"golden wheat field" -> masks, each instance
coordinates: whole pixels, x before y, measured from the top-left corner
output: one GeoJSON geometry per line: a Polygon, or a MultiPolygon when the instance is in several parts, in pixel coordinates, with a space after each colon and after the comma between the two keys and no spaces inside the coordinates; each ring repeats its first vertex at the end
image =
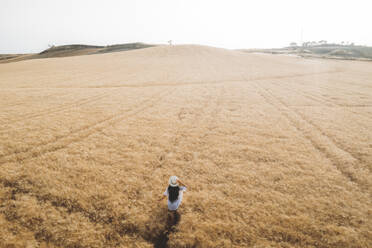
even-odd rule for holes
{"type": "Polygon", "coordinates": [[[118,53],[23,61],[0,65],[0,247],[372,247],[372,63],[367,62],[309,59],[279,55],[253,54],[201,46],[162,46],[118,53]],[[180,221],[169,224],[166,202],[158,200],[165,188],[171,175],[177,175],[188,187],[179,210],[180,221]]]}

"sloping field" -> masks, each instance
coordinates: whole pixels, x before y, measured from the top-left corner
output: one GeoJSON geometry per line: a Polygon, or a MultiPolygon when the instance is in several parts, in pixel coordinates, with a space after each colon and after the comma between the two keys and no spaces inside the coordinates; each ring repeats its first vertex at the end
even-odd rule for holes
{"type": "Polygon", "coordinates": [[[49,58],[64,57],[76,56],[96,54],[101,53],[108,53],[126,51],[151,47],[156,46],[151,44],[139,43],[128,43],[122,44],[103,46],[85,45],[74,44],[76,45],[71,45],[53,46],[39,53],[33,54],[0,54],[0,63],[7,63],[16,62],[33,59],[49,58]]]}
{"type": "Polygon", "coordinates": [[[279,55],[249,54],[201,46],[163,46],[127,52],[25,61],[0,65],[0,245],[19,247],[304,247],[372,247],[372,62],[314,60],[279,55]],[[180,220],[176,223],[168,223],[166,203],[157,201],[167,185],[168,177],[174,174],[189,186],[179,210],[180,220]]]}

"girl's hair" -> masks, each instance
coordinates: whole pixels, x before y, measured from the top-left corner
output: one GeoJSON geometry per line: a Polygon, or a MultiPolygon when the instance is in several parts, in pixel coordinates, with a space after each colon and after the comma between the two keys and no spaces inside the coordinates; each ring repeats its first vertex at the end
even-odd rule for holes
{"type": "Polygon", "coordinates": [[[179,190],[180,190],[179,186],[174,187],[170,186],[168,186],[168,193],[170,202],[173,202],[177,200],[179,195],[179,190]]]}

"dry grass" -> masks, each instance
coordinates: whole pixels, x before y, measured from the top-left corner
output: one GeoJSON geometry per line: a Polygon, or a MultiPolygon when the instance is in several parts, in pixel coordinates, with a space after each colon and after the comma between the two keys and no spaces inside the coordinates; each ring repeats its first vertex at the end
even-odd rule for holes
{"type": "Polygon", "coordinates": [[[180,209],[181,220],[169,234],[169,247],[372,247],[371,171],[372,167],[372,64],[359,62],[310,60],[285,56],[248,54],[198,46],[175,46],[150,48],[131,52],[27,61],[0,65],[0,245],[4,247],[153,247],[168,229],[166,204],[156,202],[166,186],[168,177],[175,174],[189,186],[180,209]]]}

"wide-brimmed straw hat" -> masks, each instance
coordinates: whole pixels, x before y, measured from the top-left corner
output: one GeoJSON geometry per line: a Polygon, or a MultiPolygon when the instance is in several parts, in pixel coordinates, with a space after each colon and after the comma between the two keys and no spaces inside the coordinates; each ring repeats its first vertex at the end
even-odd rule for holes
{"type": "Polygon", "coordinates": [[[178,185],[178,181],[177,183],[178,177],[176,176],[171,176],[169,179],[169,185],[173,187],[179,186],[178,185]]]}

